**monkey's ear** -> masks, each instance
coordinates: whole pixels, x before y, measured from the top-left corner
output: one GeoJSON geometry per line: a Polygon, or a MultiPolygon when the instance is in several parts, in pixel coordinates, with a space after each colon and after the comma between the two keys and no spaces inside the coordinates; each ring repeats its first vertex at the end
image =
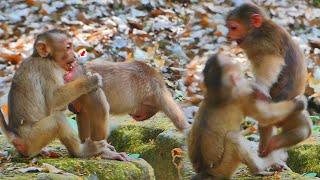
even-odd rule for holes
{"type": "Polygon", "coordinates": [[[47,58],[50,53],[50,49],[47,44],[48,43],[46,43],[42,41],[41,41],[37,43],[35,47],[39,55],[44,58],[45,58],[46,56],[47,58]]]}
{"type": "Polygon", "coordinates": [[[259,14],[255,13],[251,15],[250,19],[251,23],[255,28],[259,28],[262,24],[262,16],[259,14]]]}

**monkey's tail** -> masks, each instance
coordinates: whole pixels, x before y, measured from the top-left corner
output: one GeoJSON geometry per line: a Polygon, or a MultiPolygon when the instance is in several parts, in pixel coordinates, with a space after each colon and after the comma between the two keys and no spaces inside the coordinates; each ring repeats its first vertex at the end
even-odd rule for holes
{"type": "Polygon", "coordinates": [[[160,98],[158,98],[158,103],[162,109],[161,109],[169,118],[172,121],[176,128],[180,130],[181,131],[183,131],[190,127],[190,126],[187,122],[185,116],[183,112],[177,103],[175,102],[170,93],[169,90],[165,89],[159,93],[158,97],[162,97],[160,98]]]}
{"type": "Polygon", "coordinates": [[[10,142],[15,139],[16,136],[15,133],[14,133],[10,131],[8,126],[6,122],[3,114],[1,108],[0,110],[0,127],[1,131],[7,138],[10,142]]]}

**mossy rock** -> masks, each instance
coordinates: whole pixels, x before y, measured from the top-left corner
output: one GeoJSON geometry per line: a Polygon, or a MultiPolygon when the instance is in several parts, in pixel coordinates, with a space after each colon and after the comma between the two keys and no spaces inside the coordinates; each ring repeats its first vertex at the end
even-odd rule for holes
{"type": "Polygon", "coordinates": [[[72,158],[68,156],[66,150],[58,141],[54,141],[50,146],[54,148],[52,150],[62,155],[60,158],[45,158],[40,156],[30,159],[24,158],[17,155],[13,152],[12,146],[8,144],[2,135],[0,135],[0,152],[8,152],[14,156],[11,160],[1,159],[0,174],[0,179],[45,179],[59,180],[62,179],[81,179],[86,178],[90,179],[123,180],[133,180],[137,179],[146,180],[151,180],[155,179],[153,168],[144,160],[140,158],[139,159],[135,159],[131,162],[125,162],[113,160],[105,160],[98,157],[86,159],[72,158]],[[56,174],[40,172],[24,173],[20,172],[19,169],[30,167],[30,166],[41,167],[44,162],[64,171],[64,174],[56,174]]]}
{"type": "Polygon", "coordinates": [[[125,180],[146,179],[144,180],[154,179],[153,169],[147,162],[142,159],[137,159],[129,163],[127,162],[115,161],[99,159],[88,159],[66,158],[58,159],[42,159],[38,161],[41,163],[47,163],[52,165],[67,172],[75,174],[79,176],[91,177],[93,176],[99,179],[114,180],[125,180]]]}
{"type": "Polygon", "coordinates": [[[159,114],[155,117],[151,118],[151,120],[140,122],[128,121],[121,124],[118,128],[111,132],[109,139],[118,151],[124,151],[130,153],[137,153],[141,155],[141,157],[151,164],[155,171],[156,179],[160,179],[175,180],[179,178],[178,170],[173,163],[172,159],[171,151],[176,148],[181,148],[184,144],[184,140],[182,134],[176,131],[171,122],[162,114],[159,114]]]}
{"type": "Polygon", "coordinates": [[[317,173],[317,176],[320,177],[320,144],[314,145],[307,144],[299,146],[293,148],[288,151],[289,155],[288,162],[287,162],[289,167],[294,171],[302,174],[303,173],[317,173]]]}
{"type": "MultiPolygon", "coordinates": [[[[116,148],[118,150],[127,152],[140,154],[140,156],[153,166],[157,180],[166,179],[164,180],[189,179],[194,175],[191,164],[187,157],[185,140],[183,134],[176,131],[172,124],[164,115],[160,114],[148,121],[140,122],[128,121],[120,123],[120,126],[112,131],[109,140],[116,148]],[[182,152],[179,157],[173,155],[175,151],[179,151],[179,148],[182,152]]],[[[294,172],[287,171],[281,172],[269,177],[260,177],[251,175],[245,166],[241,166],[234,176],[235,179],[311,179],[307,177],[304,177],[294,172]]],[[[320,152],[319,150],[313,152],[320,152]]]]}

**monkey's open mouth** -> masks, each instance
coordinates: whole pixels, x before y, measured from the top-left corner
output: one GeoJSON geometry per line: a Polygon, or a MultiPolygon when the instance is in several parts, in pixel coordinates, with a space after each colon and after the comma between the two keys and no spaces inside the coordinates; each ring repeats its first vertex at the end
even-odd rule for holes
{"type": "Polygon", "coordinates": [[[75,65],[75,61],[70,61],[72,62],[67,63],[67,71],[71,71],[74,67],[75,65]]]}

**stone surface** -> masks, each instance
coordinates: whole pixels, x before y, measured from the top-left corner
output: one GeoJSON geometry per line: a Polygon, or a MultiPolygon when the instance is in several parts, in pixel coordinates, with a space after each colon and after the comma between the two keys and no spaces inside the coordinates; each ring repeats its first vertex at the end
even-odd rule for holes
{"type": "MultiPolygon", "coordinates": [[[[186,179],[190,179],[194,173],[192,170],[191,164],[188,160],[187,156],[184,136],[175,130],[171,122],[162,114],[159,114],[155,117],[151,118],[151,120],[142,122],[126,121],[119,123],[119,127],[112,131],[109,139],[116,148],[121,151],[125,151],[131,153],[137,153],[141,155],[141,157],[151,164],[155,171],[156,179],[161,180],[175,180],[179,178],[186,179]],[[174,156],[172,153],[178,152],[180,148],[182,151],[181,156],[174,156]]],[[[265,177],[253,176],[249,173],[247,168],[243,165],[239,169],[234,176],[235,179],[311,179],[308,177],[303,177],[299,174],[288,171],[281,172],[269,177],[265,177]]],[[[307,151],[299,151],[301,152],[310,153],[310,155],[314,154],[318,154],[315,158],[319,157],[319,150],[313,148],[317,145],[310,145],[306,147],[307,151]]],[[[313,172],[309,167],[302,164],[297,164],[297,169],[305,169],[304,172],[313,172]],[[304,165],[304,168],[300,167],[300,165],[304,165]]],[[[297,172],[301,172],[296,170],[290,160],[289,164],[291,168],[297,172]]],[[[292,150],[290,155],[297,151],[292,150]]],[[[305,157],[306,158],[310,157],[308,153],[305,157]]]]}
{"type": "MultiPolygon", "coordinates": [[[[130,163],[115,161],[102,160],[98,158],[82,159],[72,158],[68,157],[66,150],[58,141],[50,144],[51,148],[61,154],[63,158],[48,158],[38,157],[31,159],[26,159],[15,156],[9,161],[2,159],[0,166],[0,179],[77,179],[81,178],[98,179],[113,179],[118,180],[125,179],[150,179],[165,180],[190,179],[194,174],[190,163],[187,157],[184,135],[176,131],[171,122],[163,114],[159,114],[149,120],[140,122],[129,120],[128,116],[124,117],[111,117],[112,130],[108,141],[119,151],[138,154],[143,158],[130,163]],[[40,167],[44,163],[52,165],[59,169],[63,170],[63,174],[56,174],[44,172],[28,173],[22,173],[17,170],[32,166],[40,167]]],[[[290,157],[287,164],[296,172],[305,173],[319,173],[319,167],[320,161],[319,155],[320,149],[319,145],[301,145],[291,149],[289,152],[290,157]]],[[[292,172],[286,171],[267,177],[252,176],[244,165],[239,168],[234,177],[236,179],[311,179],[292,172]]],[[[3,136],[0,136],[0,152],[7,152],[14,155],[13,148],[4,140],[3,136]]]]}
{"type": "Polygon", "coordinates": [[[1,159],[0,168],[0,179],[49,179],[56,180],[65,179],[69,180],[86,178],[93,179],[120,180],[154,180],[154,170],[146,161],[140,158],[136,159],[131,162],[124,162],[112,160],[105,160],[98,158],[81,159],[68,157],[67,153],[64,147],[57,141],[51,144],[52,150],[62,155],[60,158],[45,158],[40,156],[30,159],[23,158],[17,155],[14,155],[14,149],[6,141],[2,135],[0,135],[0,152],[8,152],[14,156],[9,160],[1,159]],[[61,174],[48,173],[42,166],[43,162],[49,164],[63,171],[61,174]],[[24,173],[20,172],[21,169],[33,166],[41,170],[37,172],[30,172],[24,173]]]}

